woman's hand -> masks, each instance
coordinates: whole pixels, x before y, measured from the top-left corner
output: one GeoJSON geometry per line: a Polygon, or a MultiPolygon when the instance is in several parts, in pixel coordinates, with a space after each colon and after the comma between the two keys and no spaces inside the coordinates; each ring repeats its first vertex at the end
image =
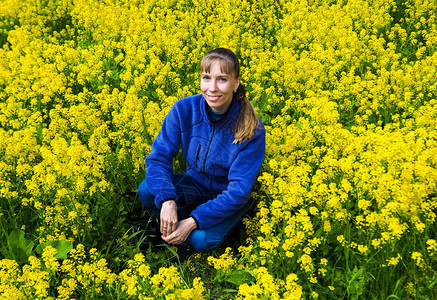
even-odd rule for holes
{"type": "Polygon", "coordinates": [[[189,217],[189,218],[181,220],[178,225],[176,230],[171,234],[167,236],[163,236],[162,239],[168,243],[171,244],[180,244],[185,241],[186,241],[188,237],[193,230],[197,228],[197,225],[195,221],[192,217],[189,217]]]}
{"type": "Polygon", "coordinates": [[[173,200],[168,200],[162,204],[160,215],[160,230],[164,238],[165,237],[169,235],[175,231],[178,225],[177,206],[176,202],[173,200]]]}

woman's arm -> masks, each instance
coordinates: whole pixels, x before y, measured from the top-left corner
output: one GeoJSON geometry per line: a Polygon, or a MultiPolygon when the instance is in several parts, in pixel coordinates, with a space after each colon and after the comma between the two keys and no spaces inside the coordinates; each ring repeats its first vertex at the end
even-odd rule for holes
{"type": "Polygon", "coordinates": [[[161,130],[155,139],[152,145],[151,153],[147,156],[145,161],[146,165],[146,178],[147,184],[151,192],[155,197],[155,203],[158,208],[162,208],[162,203],[166,200],[173,199],[177,199],[176,190],[172,182],[173,167],[172,166],[173,160],[179,151],[181,138],[179,118],[176,107],[174,105],[165,118],[162,125],[161,130]]]}
{"type": "Polygon", "coordinates": [[[147,184],[151,192],[155,197],[155,204],[160,210],[160,230],[164,237],[168,236],[177,229],[178,223],[177,208],[176,201],[177,197],[176,190],[173,184],[172,179],[173,169],[172,165],[173,159],[177,154],[179,150],[180,140],[180,129],[178,116],[176,108],[174,106],[165,118],[160,132],[153,143],[151,152],[146,159],[146,178],[147,184]]]}

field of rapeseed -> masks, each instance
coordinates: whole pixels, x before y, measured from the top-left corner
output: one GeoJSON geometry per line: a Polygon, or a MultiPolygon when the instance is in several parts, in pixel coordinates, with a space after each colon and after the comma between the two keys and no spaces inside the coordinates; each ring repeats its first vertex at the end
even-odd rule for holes
{"type": "MultiPolygon", "coordinates": [[[[433,0],[267,0],[263,1],[133,0],[0,0],[0,299],[404,299],[437,299],[437,51],[437,6],[433,0]],[[232,48],[242,60],[242,80],[248,87],[249,97],[267,128],[267,154],[259,179],[261,184],[255,216],[245,219],[241,241],[238,245],[195,256],[182,265],[169,263],[175,252],[169,247],[141,250],[142,234],[126,222],[127,217],[140,206],[138,198],[124,194],[135,190],[145,175],[144,160],[167,112],[176,99],[199,92],[199,61],[206,52],[218,46],[232,48]]],[[[183,169],[183,159],[176,158],[175,169],[183,169]]]]}

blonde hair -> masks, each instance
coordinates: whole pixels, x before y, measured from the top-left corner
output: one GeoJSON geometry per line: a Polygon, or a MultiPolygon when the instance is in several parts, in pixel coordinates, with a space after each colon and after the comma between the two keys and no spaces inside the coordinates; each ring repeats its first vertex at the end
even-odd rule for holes
{"type": "MultiPolygon", "coordinates": [[[[241,103],[240,110],[236,121],[232,129],[234,139],[233,143],[241,143],[252,138],[254,136],[255,132],[259,125],[259,120],[253,106],[246,97],[246,91],[244,85],[240,83],[232,99],[241,103]]],[[[205,55],[202,60],[200,66],[201,72],[209,73],[211,66],[214,62],[219,61],[221,69],[221,72],[228,74],[233,74],[236,78],[240,78],[240,68],[238,59],[235,53],[229,49],[223,48],[216,48],[205,55]]]]}

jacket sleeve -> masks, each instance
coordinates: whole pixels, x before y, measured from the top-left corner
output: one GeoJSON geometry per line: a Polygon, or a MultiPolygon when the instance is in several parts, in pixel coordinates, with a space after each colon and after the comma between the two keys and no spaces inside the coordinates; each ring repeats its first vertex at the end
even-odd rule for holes
{"type": "Polygon", "coordinates": [[[161,130],[153,142],[151,152],[145,159],[146,167],[146,181],[150,191],[155,197],[155,204],[159,209],[164,199],[177,199],[176,190],[172,182],[173,167],[172,166],[173,159],[179,151],[181,138],[179,117],[176,105],[174,105],[163,121],[161,130]]]}
{"type": "Polygon", "coordinates": [[[250,198],[251,192],[264,158],[265,150],[265,131],[263,126],[257,133],[239,152],[229,169],[228,178],[229,183],[227,189],[225,190],[214,199],[208,201],[198,206],[191,214],[197,221],[199,225],[199,229],[207,229],[219,223],[239,210],[243,208],[250,198]]]}

